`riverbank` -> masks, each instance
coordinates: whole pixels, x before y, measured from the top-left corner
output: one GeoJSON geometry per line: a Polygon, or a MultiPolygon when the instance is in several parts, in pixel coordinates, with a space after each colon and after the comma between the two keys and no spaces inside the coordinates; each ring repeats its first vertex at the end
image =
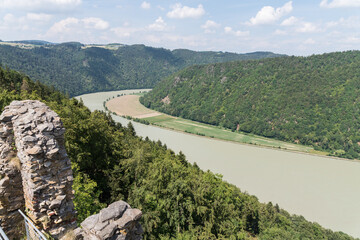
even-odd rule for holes
{"type": "Polygon", "coordinates": [[[168,129],[211,138],[228,141],[259,146],[305,153],[326,156],[329,154],[321,151],[314,150],[313,147],[289,143],[273,139],[251,134],[234,132],[220,127],[197,122],[177,117],[172,116],[149,109],[142,105],[139,101],[140,95],[125,95],[108,100],[105,105],[109,111],[115,113],[120,116],[126,117],[130,117],[141,122],[168,129]]]}

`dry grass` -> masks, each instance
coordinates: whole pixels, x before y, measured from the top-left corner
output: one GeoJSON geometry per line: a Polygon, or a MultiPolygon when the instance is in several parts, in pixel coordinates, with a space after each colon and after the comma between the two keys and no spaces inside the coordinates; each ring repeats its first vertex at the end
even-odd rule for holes
{"type": "Polygon", "coordinates": [[[139,102],[139,95],[126,95],[124,96],[118,97],[110,100],[106,103],[106,107],[112,112],[114,112],[119,115],[122,116],[130,116],[136,118],[144,118],[157,116],[162,114],[145,107],[139,102]]]}
{"type": "Polygon", "coordinates": [[[16,169],[21,170],[21,164],[20,159],[16,156],[14,156],[10,158],[10,164],[16,168],[16,169]]]}

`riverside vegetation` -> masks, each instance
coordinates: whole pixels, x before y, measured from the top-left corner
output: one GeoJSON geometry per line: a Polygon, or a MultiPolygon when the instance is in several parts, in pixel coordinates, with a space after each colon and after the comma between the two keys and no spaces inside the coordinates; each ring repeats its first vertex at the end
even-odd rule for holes
{"type": "Polygon", "coordinates": [[[0,104],[1,112],[12,100],[31,99],[36,99],[44,102],[61,117],[66,129],[65,138],[65,146],[72,163],[74,177],[75,203],[79,222],[98,211],[106,205],[119,199],[123,199],[143,212],[142,224],[145,231],[144,239],[325,239],[340,240],[353,238],[343,233],[327,230],[317,224],[306,221],[303,217],[291,215],[276,205],[259,203],[256,197],[242,192],[236,187],[222,180],[221,176],[200,170],[196,164],[190,164],[182,153],[176,154],[160,142],[153,142],[147,138],[143,139],[137,136],[131,124],[126,127],[114,122],[111,117],[103,112],[96,111],[90,112],[81,101],[68,98],[61,93],[39,83],[35,83],[27,77],[12,70],[5,70],[0,68],[0,104]]]}
{"type": "Polygon", "coordinates": [[[349,51],[302,57],[287,57],[248,61],[223,63],[189,67],[167,78],[160,83],[149,93],[140,99],[145,106],[168,114],[204,123],[221,126],[232,130],[255,134],[284,141],[312,146],[317,150],[327,151],[331,155],[347,158],[359,158],[360,148],[360,51],[349,51]]]}
{"type": "Polygon", "coordinates": [[[32,78],[50,86],[54,86],[56,89],[73,96],[91,92],[128,89],[151,88],[161,79],[187,66],[198,64],[250,59],[256,59],[268,57],[275,57],[280,55],[269,52],[259,52],[244,54],[239,54],[223,52],[196,52],[184,49],[179,49],[171,51],[161,48],[157,48],[147,47],[143,45],[123,45],[119,44],[99,45],[85,45],[75,42],[56,44],[51,44],[41,41],[22,41],[13,43],[5,42],[0,42],[0,63],[4,66],[24,73],[28,75],[32,78]]]}

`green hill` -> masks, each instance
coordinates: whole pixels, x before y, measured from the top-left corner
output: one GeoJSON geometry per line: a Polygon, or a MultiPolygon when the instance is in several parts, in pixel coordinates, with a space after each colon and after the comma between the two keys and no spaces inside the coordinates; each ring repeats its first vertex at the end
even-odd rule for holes
{"type": "Polygon", "coordinates": [[[318,224],[309,222],[300,216],[291,215],[277,206],[270,203],[266,204],[259,203],[256,197],[242,192],[236,187],[222,180],[221,176],[200,170],[197,166],[187,162],[185,157],[182,153],[176,154],[160,142],[155,142],[137,136],[131,124],[127,127],[113,121],[110,116],[98,111],[91,112],[80,102],[75,99],[69,99],[62,94],[39,83],[35,83],[25,76],[14,71],[0,68],[0,113],[12,100],[29,99],[37,99],[44,102],[60,115],[66,129],[65,138],[66,149],[71,161],[74,175],[75,205],[78,215],[79,222],[98,211],[108,203],[121,199],[127,201],[131,206],[141,209],[143,213],[142,222],[145,232],[144,239],[282,239],[313,239],[350,240],[354,238],[340,232],[334,232],[325,229],[318,224]]]}
{"type": "Polygon", "coordinates": [[[187,66],[191,65],[247,59],[257,59],[261,58],[279,56],[279,55],[268,52],[261,52],[246,54],[240,54],[217,52],[196,52],[188,50],[176,50],[172,51],[161,48],[157,48],[147,47],[143,45],[136,45],[128,46],[119,44],[99,45],[84,45],[76,42],[57,44],[46,44],[46,42],[38,41],[1,42],[0,46],[0,62],[3,67],[7,67],[24,73],[28,75],[33,79],[37,80],[49,86],[53,86],[57,89],[72,96],[90,92],[114,90],[137,88],[152,88],[161,79],[187,66]],[[28,45],[32,43],[37,43],[33,45],[28,45]]]}
{"type": "Polygon", "coordinates": [[[301,144],[311,145],[318,149],[325,150],[333,155],[349,158],[359,158],[360,149],[360,51],[350,51],[303,57],[290,57],[276,58],[253,61],[232,62],[190,67],[175,74],[163,81],[140,101],[146,106],[173,115],[215,125],[219,125],[237,131],[241,131],[301,144]]]}

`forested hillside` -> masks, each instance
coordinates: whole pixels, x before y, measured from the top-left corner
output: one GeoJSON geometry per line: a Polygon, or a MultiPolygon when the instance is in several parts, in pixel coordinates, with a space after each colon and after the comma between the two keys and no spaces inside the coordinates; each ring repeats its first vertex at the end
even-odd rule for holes
{"type": "MultiPolygon", "coordinates": [[[[32,48],[23,48],[5,45],[0,45],[0,62],[3,67],[7,67],[24,73],[30,76],[32,79],[37,80],[49,86],[53,86],[57,89],[72,96],[90,92],[114,90],[137,88],[151,88],[163,78],[189,65],[248,59],[257,59],[261,58],[279,56],[275,54],[267,52],[261,52],[246,54],[240,54],[216,52],[196,52],[188,50],[176,50],[172,51],[160,48],[154,48],[141,45],[124,46],[113,48],[111,44],[104,47],[94,45],[90,46],[86,46],[79,43],[47,44],[40,42],[32,48]]],[[[35,41],[23,41],[19,43],[38,43],[35,41]]]]}
{"type": "Polygon", "coordinates": [[[325,150],[333,155],[349,158],[359,158],[360,148],[360,51],[350,51],[303,57],[290,57],[276,58],[253,61],[234,62],[190,67],[164,80],[151,92],[141,99],[142,103],[146,106],[169,114],[224,127],[237,131],[241,131],[301,144],[311,145],[318,149],[325,150]]]}
{"type": "Polygon", "coordinates": [[[66,128],[66,149],[71,160],[74,174],[75,205],[78,212],[78,222],[98,211],[107,204],[118,199],[122,199],[143,211],[142,225],[145,231],[144,239],[329,239],[334,240],[353,239],[345,234],[324,229],[320,225],[306,221],[303,217],[292,215],[281,209],[276,205],[259,203],[256,197],[243,193],[236,187],[223,181],[219,175],[200,170],[196,165],[189,164],[183,154],[176,154],[160,142],[155,142],[137,137],[132,125],[124,127],[112,120],[110,116],[98,111],[91,112],[80,102],[74,99],[69,99],[60,93],[49,88],[39,83],[34,83],[25,76],[10,70],[0,69],[0,111],[13,100],[28,99],[38,99],[46,103],[59,114],[66,128]]]}

